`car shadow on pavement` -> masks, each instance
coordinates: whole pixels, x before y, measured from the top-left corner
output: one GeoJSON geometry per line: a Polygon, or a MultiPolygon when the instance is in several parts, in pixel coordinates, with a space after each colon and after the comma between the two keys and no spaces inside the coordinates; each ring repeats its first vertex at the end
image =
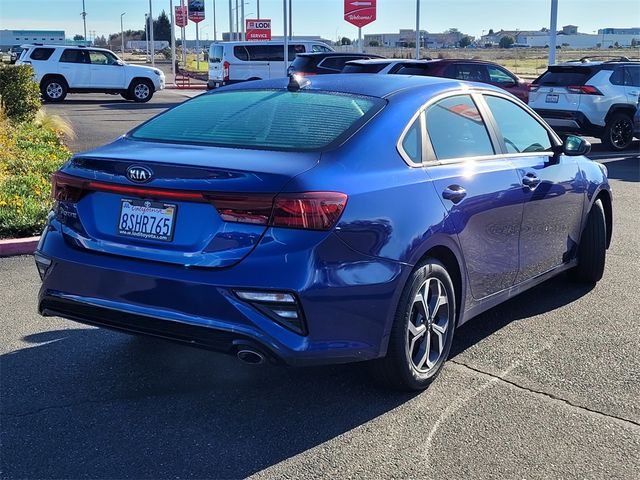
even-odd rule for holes
{"type": "Polygon", "coordinates": [[[317,446],[392,410],[412,398],[414,394],[388,392],[378,388],[365,378],[362,365],[296,369],[270,366],[255,367],[242,365],[234,358],[153,339],[90,328],[74,328],[31,335],[22,339],[31,346],[2,356],[3,475],[9,478],[242,478],[317,446]]]}
{"type": "MultiPolygon", "coordinates": [[[[621,160],[617,160],[606,162],[605,165],[608,171],[608,178],[613,179],[632,182],[640,182],[640,153],[639,155],[621,160]]],[[[614,195],[615,197],[615,190],[614,195]]]]}
{"type": "Polygon", "coordinates": [[[176,102],[156,102],[152,101],[145,103],[139,103],[118,98],[110,100],[78,99],[66,99],[63,104],[54,104],[48,103],[47,106],[63,106],[67,104],[76,106],[85,105],[90,105],[99,106],[105,108],[119,109],[123,110],[138,109],[147,109],[151,108],[156,109],[165,109],[176,105],[176,102]]]}
{"type": "Polygon", "coordinates": [[[568,279],[567,274],[561,274],[495,307],[472,319],[456,330],[451,352],[449,358],[453,358],[462,353],[467,349],[511,323],[529,318],[544,313],[552,311],[571,303],[589,293],[596,285],[575,283],[568,279]]]}

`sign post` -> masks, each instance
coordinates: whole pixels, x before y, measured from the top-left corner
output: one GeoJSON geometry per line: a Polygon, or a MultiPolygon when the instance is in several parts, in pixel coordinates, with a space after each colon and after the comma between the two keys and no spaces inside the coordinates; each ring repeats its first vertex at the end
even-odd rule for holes
{"type": "Polygon", "coordinates": [[[361,28],[376,20],[376,12],[377,0],[344,0],[344,19],[358,28],[359,50],[361,53],[363,49],[362,40],[362,35],[361,28]]]}
{"type": "Polygon", "coordinates": [[[205,9],[204,0],[189,0],[188,5],[188,19],[192,21],[196,24],[196,69],[199,70],[200,56],[199,29],[199,23],[205,19],[205,9]]]}
{"type": "Polygon", "coordinates": [[[246,19],[246,40],[271,40],[272,37],[271,32],[271,19],[246,19]]]}

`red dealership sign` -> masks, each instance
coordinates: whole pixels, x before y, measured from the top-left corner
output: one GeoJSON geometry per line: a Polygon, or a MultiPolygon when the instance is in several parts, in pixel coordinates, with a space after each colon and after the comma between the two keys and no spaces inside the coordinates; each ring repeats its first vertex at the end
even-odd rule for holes
{"type": "Polygon", "coordinates": [[[186,27],[188,23],[188,15],[187,8],[185,5],[184,7],[180,6],[176,6],[175,9],[175,22],[176,26],[182,28],[182,27],[186,27]]]}
{"type": "Polygon", "coordinates": [[[348,22],[358,27],[362,27],[376,20],[376,4],[377,0],[345,0],[344,5],[344,19],[348,22]]]}
{"type": "Polygon", "coordinates": [[[246,40],[271,40],[271,19],[246,19],[246,40]]]}
{"type": "Polygon", "coordinates": [[[205,19],[205,9],[204,0],[188,0],[188,18],[195,23],[199,23],[205,19]]]}

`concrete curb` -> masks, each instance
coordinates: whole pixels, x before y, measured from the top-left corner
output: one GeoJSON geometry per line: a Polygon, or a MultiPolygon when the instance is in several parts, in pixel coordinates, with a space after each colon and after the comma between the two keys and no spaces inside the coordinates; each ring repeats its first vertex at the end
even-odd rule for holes
{"type": "Polygon", "coordinates": [[[19,255],[28,255],[33,254],[40,238],[41,237],[27,237],[29,238],[11,239],[0,240],[0,257],[3,257],[19,255]]]}

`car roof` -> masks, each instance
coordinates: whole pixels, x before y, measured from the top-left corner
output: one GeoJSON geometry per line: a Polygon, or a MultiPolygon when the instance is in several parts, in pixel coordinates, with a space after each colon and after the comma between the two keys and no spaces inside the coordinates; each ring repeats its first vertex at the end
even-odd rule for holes
{"type": "Polygon", "coordinates": [[[76,45],[45,44],[41,44],[36,43],[32,44],[24,44],[19,47],[24,49],[35,48],[50,48],[79,49],[83,50],[87,49],[111,52],[110,50],[102,47],[76,45]]]}
{"type": "Polygon", "coordinates": [[[377,59],[381,59],[385,58],[379,55],[365,53],[353,52],[339,52],[333,51],[331,52],[314,52],[298,53],[297,56],[300,57],[330,57],[334,56],[339,57],[346,56],[361,57],[364,59],[372,58],[377,59]]]}
{"type": "MultiPolygon", "coordinates": [[[[446,91],[454,89],[467,89],[473,88],[503,92],[500,88],[485,84],[475,83],[446,78],[424,76],[402,75],[354,74],[331,74],[314,76],[308,79],[310,83],[300,91],[326,91],[338,93],[386,98],[390,97],[401,92],[406,92],[413,89],[417,90],[429,87],[434,95],[446,91]]],[[[272,89],[285,89],[289,81],[287,77],[268,80],[263,80],[234,84],[210,91],[209,94],[215,94],[215,92],[272,89]]]]}

